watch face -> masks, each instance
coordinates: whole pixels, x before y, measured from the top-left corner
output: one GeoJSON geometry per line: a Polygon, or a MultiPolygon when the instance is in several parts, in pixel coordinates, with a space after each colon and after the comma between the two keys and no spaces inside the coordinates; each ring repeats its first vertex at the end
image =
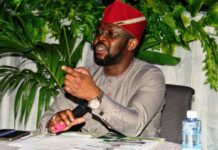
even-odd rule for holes
{"type": "Polygon", "coordinates": [[[100,101],[96,99],[94,99],[89,102],[89,107],[92,109],[97,109],[100,105],[100,101]]]}

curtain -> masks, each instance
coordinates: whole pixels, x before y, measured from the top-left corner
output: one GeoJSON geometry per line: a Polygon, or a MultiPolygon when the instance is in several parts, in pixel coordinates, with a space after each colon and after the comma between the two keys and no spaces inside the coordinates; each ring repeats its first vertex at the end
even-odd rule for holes
{"type": "MultiPolygon", "coordinates": [[[[177,48],[176,55],[181,58],[181,63],[175,66],[159,66],[164,73],[166,79],[166,83],[173,84],[183,85],[192,87],[195,91],[194,100],[192,104],[192,109],[197,111],[198,116],[202,123],[202,144],[204,150],[218,150],[218,118],[217,120],[218,113],[218,109],[216,108],[218,105],[218,93],[210,89],[209,85],[205,85],[204,82],[206,78],[205,75],[205,71],[203,71],[203,65],[204,55],[203,50],[199,42],[194,42],[190,44],[191,48],[191,51],[188,51],[181,48],[177,48]]],[[[36,113],[37,103],[36,101],[31,112],[31,116],[28,122],[26,127],[22,124],[23,125],[14,124],[13,113],[13,97],[14,97],[13,93],[9,93],[4,96],[0,105],[0,128],[13,128],[31,130],[36,130],[36,113]]],[[[82,66],[92,61],[91,52],[89,43],[84,48],[82,61],[81,59],[79,66],[82,66]]],[[[7,64],[16,64],[19,58],[0,58],[0,65],[7,64]]]]}

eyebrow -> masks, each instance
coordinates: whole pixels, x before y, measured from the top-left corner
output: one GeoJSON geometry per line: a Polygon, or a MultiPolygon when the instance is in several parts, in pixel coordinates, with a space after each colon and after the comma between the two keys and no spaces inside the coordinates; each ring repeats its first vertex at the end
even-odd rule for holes
{"type": "Polygon", "coordinates": [[[113,25],[108,24],[105,26],[99,25],[101,26],[97,27],[101,29],[107,27],[108,28],[114,32],[118,32],[118,33],[122,34],[126,34],[126,32],[122,30],[122,28],[117,27],[113,25]],[[122,32],[123,33],[121,33],[121,32],[122,32]]]}

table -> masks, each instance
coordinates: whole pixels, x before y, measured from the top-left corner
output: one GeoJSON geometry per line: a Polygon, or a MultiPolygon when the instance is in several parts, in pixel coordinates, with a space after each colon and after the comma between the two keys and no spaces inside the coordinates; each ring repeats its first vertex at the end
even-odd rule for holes
{"type": "Polygon", "coordinates": [[[181,145],[175,143],[164,141],[162,144],[154,148],[154,150],[181,150],[181,145]]]}
{"type": "Polygon", "coordinates": [[[87,134],[75,133],[73,132],[69,133],[70,132],[63,134],[57,136],[36,134],[34,133],[32,136],[21,139],[11,142],[1,141],[0,144],[0,149],[3,150],[20,150],[18,149],[27,150],[62,150],[60,149],[69,150],[120,150],[118,149],[127,150],[162,150],[181,150],[181,146],[178,144],[173,143],[165,141],[162,140],[157,138],[153,139],[132,138],[130,137],[123,138],[121,139],[110,135],[105,138],[105,137],[101,138],[97,138],[87,134]]]}

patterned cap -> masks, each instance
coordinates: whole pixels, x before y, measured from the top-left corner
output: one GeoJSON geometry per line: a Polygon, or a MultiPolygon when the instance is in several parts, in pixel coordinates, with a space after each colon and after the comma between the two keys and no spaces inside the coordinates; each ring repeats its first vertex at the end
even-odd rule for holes
{"type": "Polygon", "coordinates": [[[101,21],[102,22],[108,23],[112,24],[117,25],[122,28],[126,31],[128,32],[140,41],[141,37],[146,26],[146,19],[142,13],[133,7],[124,3],[119,0],[115,0],[115,1],[106,7],[104,11],[104,15],[101,21]]]}

